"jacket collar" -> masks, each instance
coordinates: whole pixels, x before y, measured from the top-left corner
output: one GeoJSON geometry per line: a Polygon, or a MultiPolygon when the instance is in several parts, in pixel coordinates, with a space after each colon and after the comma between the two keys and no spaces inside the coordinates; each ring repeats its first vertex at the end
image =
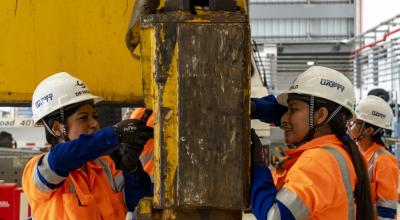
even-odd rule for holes
{"type": "Polygon", "coordinates": [[[300,154],[305,151],[310,149],[317,148],[324,146],[334,145],[339,146],[343,145],[341,141],[333,134],[329,134],[331,135],[326,135],[315,138],[308,142],[302,145],[297,148],[293,149],[289,149],[286,151],[287,155],[292,157],[293,156],[300,154]]]}
{"type": "Polygon", "coordinates": [[[366,150],[366,151],[362,153],[364,157],[367,160],[365,161],[370,161],[370,160],[374,154],[378,149],[385,149],[384,147],[380,145],[375,142],[366,150]]]}

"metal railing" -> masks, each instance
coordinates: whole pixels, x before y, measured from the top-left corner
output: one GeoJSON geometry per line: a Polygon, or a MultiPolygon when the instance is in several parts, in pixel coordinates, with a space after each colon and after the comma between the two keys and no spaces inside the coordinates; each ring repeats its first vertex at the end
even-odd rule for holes
{"type": "Polygon", "coordinates": [[[395,118],[393,122],[394,131],[391,137],[400,137],[399,112],[400,86],[400,14],[389,19],[370,29],[364,33],[350,40],[352,42],[358,44],[358,48],[354,50],[352,55],[354,72],[354,82],[357,92],[357,98],[361,99],[367,96],[368,92],[376,88],[381,88],[385,90],[390,94],[390,98],[389,102],[393,108],[395,118]]]}
{"type": "Polygon", "coordinates": [[[255,41],[252,41],[252,55],[256,65],[253,67],[258,69],[257,70],[260,75],[260,76],[262,83],[268,90],[270,92],[271,89],[273,89],[271,81],[273,69],[274,57],[273,55],[269,54],[262,56],[258,47],[255,41]]]}

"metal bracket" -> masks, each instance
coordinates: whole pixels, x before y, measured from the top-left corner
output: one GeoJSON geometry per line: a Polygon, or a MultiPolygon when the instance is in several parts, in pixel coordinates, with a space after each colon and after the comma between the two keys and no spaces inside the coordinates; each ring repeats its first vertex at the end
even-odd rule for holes
{"type": "Polygon", "coordinates": [[[166,12],[167,11],[187,11],[194,10],[195,5],[196,6],[208,6],[210,11],[236,11],[237,9],[236,1],[232,0],[166,0],[165,5],[166,12]]]}
{"type": "Polygon", "coordinates": [[[235,11],[237,10],[236,1],[232,0],[209,0],[209,10],[212,11],[235,11]]]}
{"type": "Polygon", "coordinates": [[[166,12],[167,11],[190,11],[191,9],[191,1],[189,0],[166,0],[165,5],[166,12]]]}

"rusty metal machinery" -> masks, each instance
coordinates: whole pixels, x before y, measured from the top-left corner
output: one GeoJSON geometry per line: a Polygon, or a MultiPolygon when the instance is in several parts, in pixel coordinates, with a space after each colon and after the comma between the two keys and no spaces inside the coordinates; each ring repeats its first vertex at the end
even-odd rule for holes
{"type": "MultiPolygon", "coordinates": [[[[245,2],[229,0],[199,1],[170,0],[161,3],[157,10],[142,16],[140,26],[140,58],[142,65],[143,86],[146,106],[156,111],[154,156],[155,160],[154,177],[154,197],[142,200],[138,207],[137,219],[241,219],[242,211],[248,204],[249,179],[249,144],[250,115],[249,108],[250,78],[250,30],[245,2]]],[[[134,36],[133,23],[127,38],[127,43],[134,36]]],[[[131,50],[135,50],[134,44],[131,50]]]]}

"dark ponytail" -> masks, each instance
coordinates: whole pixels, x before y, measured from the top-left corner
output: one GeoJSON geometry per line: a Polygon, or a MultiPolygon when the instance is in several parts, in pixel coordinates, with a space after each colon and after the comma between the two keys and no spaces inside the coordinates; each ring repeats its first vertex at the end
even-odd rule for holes
{"type": "MultiPolygon", "coordinates": [[[[360,152],[355,142],[347,135],[346,130],[346,122],[349,114],[346,109],[342,108],[332,120],[328,124],[331,130],[336,136],[344,145],[344,149],[348,152],[351,157],[352,162],[357,176],[357,179],[354,192],[354,196],[356,205],[356,220],[374,220],[375,218],[371,194],[369,180],[365,161],[360,152]]],[[[329,105],[324,99],[323,104],[318,105],[317,103],[315,110],[321,107],[326,107],[330,114],[339,106],[329,101],[329,105]]]]}
{"type": "MultiPolygon", "coordinates": [[[[377,133],[372,136],[372,138],[373,142],[374,142],[385,147],[386,148],[385,144],[382,139],[382,137],[385,131],[386,130],[382,129],[381,130],[377,132],[377,133]]],[[[367,127],[372,127],[374,130],[374,132],[378,130],[379,128],[380,130],[380,128],[376,126],[366,122],[365,125],[367,127]]]]}

